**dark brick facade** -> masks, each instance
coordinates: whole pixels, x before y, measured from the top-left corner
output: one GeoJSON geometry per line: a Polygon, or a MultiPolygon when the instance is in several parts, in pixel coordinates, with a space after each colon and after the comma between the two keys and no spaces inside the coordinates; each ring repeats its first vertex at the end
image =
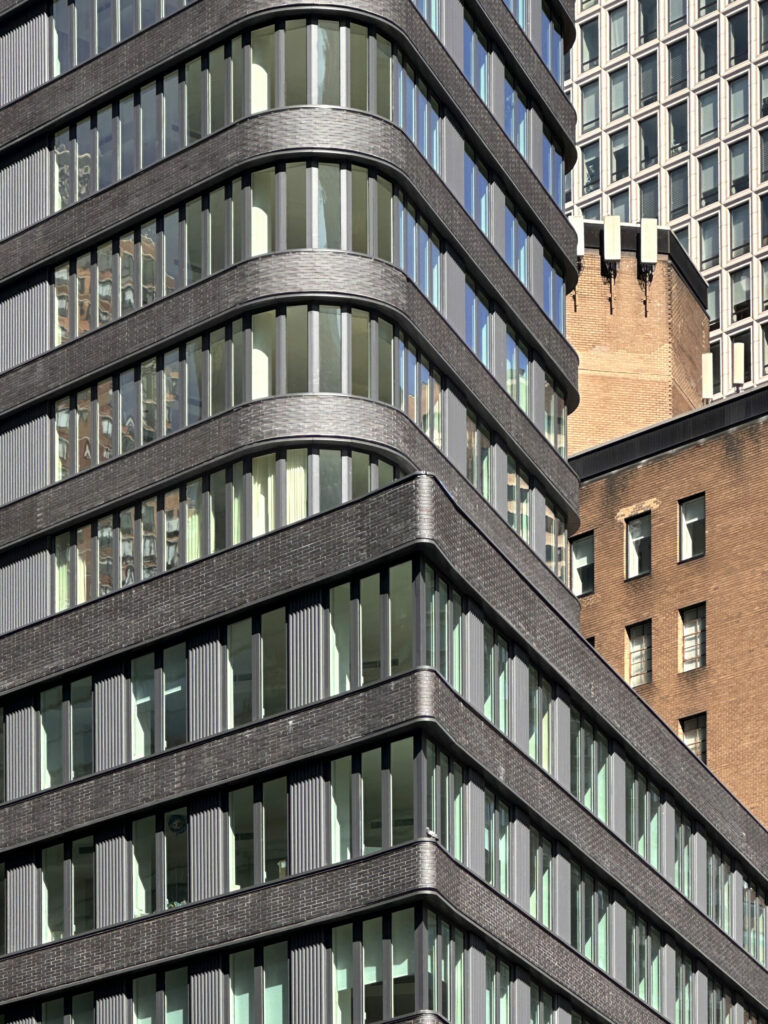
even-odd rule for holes
{"type": "MultiPolygon", "coordinates": [[[[484,882],[473,853],[471,872],[426,836],[376,854],[34,947],[29,928],[0,962],[0,1008],[90,985],[125,985],[130,972],[159,970],[259,940],[293,937],[311,926],[322,937],[333,924],[422,902],[473,935],[469,1024],[482,1024],[485,948],[499,953],[557,997],[557,1024],[571,1024],[573,1009],[596,1023],[652,1024],[662,1019],[624,985],[622,963],[603,973],[569,945],[570,863],[582,864],[610,887],[617,922],[614,959],[624,953],[623,904],[638,908],[664,935],[666,952],[678,945],[694,959],[699,980],[726,979],[742,1002],[768,1007],[768,973],[694,905],[625,843],[622,830],[601,824],[566,788],[571,714],[587,713],[611,737],[611,756],[630,758],[673,789],[676,802],[710,827],[756,878],[768,879],[768,847],[763,830],[578,634],[578,603],[543,563],[544,538],[528,547],[406,415],[382,404],[345,395],[282,395],[241,406],[0,509],[0,544],[5,554],[250,453],[277,447],[333,442],[378,453],[396,463],[408,477],[340,507],[0,636],[0,697],[11,718],[36,687],[88,673],[99,683],[140,649],[213,635],[227,620],[414,556],[424,556],[462,593],[468,677],[466,701],[432,670],[420,667],[396,677],[0,805],[0,851],[14,875],[16,917],[26,905],[18,895],[19,877],[40,879],[35,847],[87,830],[120,833],[129,817],[183,800],[193,807],[230,786],[273,772],[308,771],[310,762],[411,733],[424,733],[467,766],[466,844],[482,847],[484,782],[519,811],[520,835],[530,821],[554,843],[558,900],[550,929],[484,882]],[[527,693],[529,660],[554,684],[558,744],[552,776],[528,756],[526,708],[514,706],[513,743],[482,714],[486,635],[479,612],[514,646],[515,695],[527,693]]],[[[576,406],[577,355],[404,134],[379,118],[348,110],[299,107],[247,119],[0,244],[0,285],[4,295],[30,276],[248,168],[293,156],[365,162],[410,191],[460,263],[538,354],[536,407],[528,418],[473,355],[461,339],[455,311],[449,324],[399,270],[371,258],[338,252],[286,252],[248,261],[0,375],[0,418],[51,412],[51,400],[243,313],[287,302],[327,302],[364,307],[392,318],[442,370],[537,482],[531,501],[541,526],[545,492],[561,504],[577,528],[577,476],[543,436],[543,368],[555,372],[576,406]]],[[[409,0],[341,0],[337,3],[198,0],[184,10],[0,111],[0,150],[12,151],[239,30],[287,16],[357,17],[381,28],[422,70],[471,144],[575,280],[574,232],[451,58],[461,24],[460,5],[450,6],[452,50],[441,44],[409,0]]],[[[507,65],[520,75],[573,162],[574,111],[508,8],[496,0],[474,0],[469,5],[507,65]]],[[[306,1004],[320,997],[300,980],[294,1024],[321,1024],[322,1009],[311,1017],[306,1004]]],[[[293,822],[320,821],[325,799],[313,791],[293,822]]],[[[33,9],[33,3],[0,0],[0,19],[33,9]]],[[[573,2],[554,3],[571,41],[573,2]]],[[[313,637],[325,628],[325,610],[317,603],[313,637]]],[[[216,676],[212,661],[199,661],[195,672],[216,676]]],[[[436,1024],[435,1013],[400,1018],[436,1024]]],[[[675,983],[667,968],[667,1016],[675,983]]],[[[418,805],[413,817],[420,829],[427,812],[418,805]]],[[[424,577],[413,585],[423,601],[424,577]]]]}

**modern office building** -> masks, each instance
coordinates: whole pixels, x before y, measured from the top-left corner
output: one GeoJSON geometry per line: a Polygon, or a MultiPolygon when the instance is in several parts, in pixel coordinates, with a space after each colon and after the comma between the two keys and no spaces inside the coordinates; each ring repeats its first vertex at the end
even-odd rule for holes
{"type": "Polygon", "coordinates": [[[3,777],[0,810],[0,1014],[4,1024],[359,1024],[390,1020],[459,1024],[756,1024],[768,1015],[766,936],[767,833],[578,633],[579,603],[566,587],[566,536],[577,529],[577,476],[566,462],[565,411],[576,407],[576,354],[564,338],[565,288],[576,282],[574,236],[561,210],[563,167],[573,163],[573,115],[559,82],[574,23],[569,6],[490,0],[221,3],[0,0],[0,206],[4,239],[0,245],[0,693],[3,777]]]}
{"type": "Polygon", "coordinates": [[[711,346],[715,359],[715,395],[733,392],[733,342],[746,345],[746,384],[761,382],[768,374],[768,35],[768,3],[751,0],[580,0],[577,15],[577,40],[571,53],[569,91],[578,115],[579,160],[572,173],[569,203],[591,220],[613,212],[626,222],[657,216],[661,224],[672,228],[707,280],[711,346]]]}

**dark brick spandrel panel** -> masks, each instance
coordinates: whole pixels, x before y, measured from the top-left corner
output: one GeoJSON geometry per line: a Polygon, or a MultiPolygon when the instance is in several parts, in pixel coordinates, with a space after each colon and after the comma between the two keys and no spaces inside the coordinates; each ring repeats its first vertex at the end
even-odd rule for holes
{"type": "Polygon", "coordinates": [[[528,968],[552,990],[570,996],[578,1006],[591,1009],[601,1018],[635,1024],[658,1024],[660,1017],[542,927],[456,863],[431,840],[424,840],[375,856],[174,911],[26,953],[17,954],[0,962],[0,988],[10,1002],[34,993],[56,993],[68,984],[90,984],[113,973],[119,956],[122,971],[140,970],[152,964],[219,948],[233,942],[271,936],[310,924],[340,920],[353,914],[377,913],[390,902],[425,901],[479,936],[493,935],[493,946],[528,968]]]}

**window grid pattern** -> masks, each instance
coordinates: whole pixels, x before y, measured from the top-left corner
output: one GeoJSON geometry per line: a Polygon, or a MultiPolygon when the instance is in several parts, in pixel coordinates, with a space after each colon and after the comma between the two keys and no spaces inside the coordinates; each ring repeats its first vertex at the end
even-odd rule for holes
{"type": "MultiPolygon", "coordinates": [[[[748,276],[748,296],[760,295],[761,263],[768,249],[768,133],[768,66],[765,62],[766,16],[762,5],[713,0],[704,4],[658,4],[656,37],[643,42],[637,3],[619,7],[576,10],[577,35],[572,54],[582,53],[583,39],[595,39],[595,66],[588,68],[574,57],[570,63],[570,80],[566,83],[577,111],[578,162],[569,176],[572,207],[594,218],[617,212],[626,222],[636,223],[641,216],[658,216],[660,224],[677,231],[694,262],[710,282],[718,285],[727,310],[732,309],[732,271],[743,268],[748,276]],[[643,168],[639,121],[651,114],[658,118],[658,162],[643,168]],[[596,74],[610,114],[586,130],[582,108],[596,74]],[[740,243],[732,250],[730,194],[742,196],[741,188],[748,188],[744,213],[746,223],[737,229],[752,242],[740,254],[740,243]],[[612,176],[610,136],[628,128],[629,148],[625,178],[612,176]],[[718,183],[716,168],[734,166],[738,169],[732,182],[718,183]],[[690,182],[689,197],[680,197],[681,182],[690,182]],[[645,69],[649,82],[640,82],[645,69]]],[[[746,384],[763,382],[768,372],[768,359],[764,358],[763,327],[768,325],[768,309],[754,299],[745,306],[739,326],[745,333],[747,364],[754,368],[746,384]]],[[[715,361],[715,394],[729,394],[734,390],[733,339],[735,320],[721,316],[710,316],[710,342],[715,361]]]]}
{"type": "Polygon", "coordinates": [[[288,163],[283,169],[267,168],[236,179],[177,208],[57,267],[53,273],[54,344],[63,344],[250,257],[286,249],[341,249],[376,257],[397,265],[440,311],[442,304],[441,242],[411,202],[387,180],[358,165],[288,163]],[[280,212],[284,238],[276,238],[276,213],[280,191],[278,177],[284,186],[280,212]],[[341,215],[347,205],[351,211],[351,220],[341,215]]]}
{"type": "Polygon", "coordinates": [[[177,12],[194,0],[102,0],[97,5],[91,0],[53,0],[48,17],[53,76],[58,76],[177,12]]]}
{"type": "Polygon", "coordinates": [[[55,209],[62,209],[246,117],[278,106],[302,104],[339,105],[380,115],[400,126],[438,174],[441,170],[442,142],[442,117],[436,98],[396,47],[361,24],[291,19],[279,27],[272,25],[237,36],[90,114],[76,123],[55,132],[52,145],[55,209]],[[285,68],[289,58],[291,67],[278,77],[277,68],[285,68]]]}
{"type": "Polygon", "coordinates": [[[290,448],[259,455],[221,467],[164,492],[53,537],[54,612],[60,612],[218,552],[385,486],[397,478],[398,470],[388,461],[346,449],[290,448]]]}
{"type": "MultiPolygon", "coordinates": [[[[325,647],[334,652],[327,668],[326,693],[333,695],[412,668],[416,649],[413,616],[421,593],[425,604],[418,617],[425,622],[425,662],[440,672],[457,692],[463,693],[467,659],[482,656],[485,717],[512,739],[521,732],[512,710],[519,707],[512,661],[527,657],[487,622],[481,623],[482,651],[475,650],[468,602],[426,562],[419,568],[410,562],[330,588],[319,598],[327,610],[325,647]],[[416,584],[419,570],[423,574],[424,588],[416,584]]],[[[224,728],[238,727],[285,710],[289,706],[287,612],[285,607],[265,610],[223,626],[220,635],[225,667],[224,728]]],[[[185,644],[175,644],[112,667],[125,678],[129,711],[130,758],[142,758],[188,741],[188,671],[185,644]]],[[[571,793],[600,820],[609,825],[612,802],[611,740],[560,691],[560,696],[569,702],[571,793]]],[[[429,744],[424,747],[427,767],[429,829],[457,860],[466,855],[463,827],[464,768],[429,744]]],[[[408,822],[413,796],[407,797],[411,782],[400,786],[406,812],[396,814],[384,832],[378,806],[384,804],[382,771],[392,772],[393,755],[380,752],[350,763],[344,777],[349,802],[356,791],[371,807],[367,826],[341,828],[341,834],[360,836],[361,852],[376,852],[384,835],[412,835],[413,826],[397,833],[395,819],[408,822]]],[[[639,856],[661,870],[661,788],[636,767],[622,749],[626,840],[639,856]]],[[[527,667],[527,754],[550,772],[555,744],[554,688],[535,665],[527,667]]],[[[37,715],[42,764],[59,765],[67,717],[67,689],[59,684],[32,696],[37,715]]],[[[708,915],[731,935],[732,868],[728,859],[708,841],[708,915]]],[[[744,935],[734,936],[754,958],[766,964],[765,931],[767,921],[764,892],[744,872],[744,935]]],[[[674,885],[690,900],[693,881],[693,836],[698,827],[676,807],[671,793],[663,795],[674,811],[674,885]]],[[[242,816],[243,791],[238,797],[228,805],[240,824],[230,827],[230,887],[241,888],[254,874],[236,850],[251,849],[252,812],[242,816]]],[[[513,884],[506,868],[508,854],[497,844],[508,819],[496,796],[486,819],[497,852],[487,868],[500,891],[513,884]]],[[[80,707],[77,747],[84,752],[83,775],[93,771],[92,753],[96,736],[92,699],[80,707]]],[[[59,895],[50,904],[51,933],[64,933],[67,903],[59,895]]],[[[266,878],[282,877],[287,855],[274,855],[266,878]]],[[[56,778],[40,774],[36,790],[65,783],[64,771],[56,778]]],[[[90,676],[69,685],[69,701],[78,690],[91,694],[90,676]]],[[[546,891],[545,866],[536,866],[538,893],[546,891]]],[[[65,850],[49,854],[53,879],[65,850]]],[[[584,944],[593,924],[580,917],[584,944]]],[[[544,906],[531,888],[529,906],[544,906]]],[[[248,790],[247,807],[257,800],[257,790],[248,790]]],[[[150,900],[150,888],[144,887],[142,899],[150,900]]],[[[0,908],[5,889],[0,880],[0,908]]],[[[78,920],[87,920],[87,908],[78,920]]]]}
{"type": "Polygon", "coordinates": [[[356,307],[296,305],[261,311],[222,325],[53,402],[54,457],[54,480],[63,480],[243,403],[278,394],[303,393],[312,390],[350,394],[384,402],[401,410],[442,449],[442,403],[445,386],[443,375],[393,323],[356,307]],[[317,380],[310,380],[309,365],[321,366],[317,380]]]}

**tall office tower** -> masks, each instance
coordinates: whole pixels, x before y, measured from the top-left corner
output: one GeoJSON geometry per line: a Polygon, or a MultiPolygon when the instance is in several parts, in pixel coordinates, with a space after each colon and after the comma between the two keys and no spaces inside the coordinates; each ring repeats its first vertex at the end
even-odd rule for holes
{"type": "Polygon", "coordinates": [[[714,394],[730,394],[735,388],[733,342],[745,343],[745,380],[748,386],[768,377],[768,247],[768,19],[768,3],[741,0],[580,0],[577,16],[577,39],[570,57],[570,90],[578,115],[579,161],[572,172],[571,204],[588,218],[599,219],[610,212],[635,223],[642,217],[658,217],[661,224],[672,227],[707,281],[711,347],[714,357],[714,394]]]}
{"type": "Polygon", "coordinates": [[[563,167],[574,159],[572,112],[557,79],[574,29],[569,9],[496,0],[287,2],[84,0],[0,0],[1,173],[0,316],[0,693],[2,732],[0,1016],[5,1024],[365,1024],[389,1020],[460,1024],[545,1024],[757,1022],[768,1007],[768,972],[764,971],[768,845],[765,833],[578,634],[578,602],[565,587],[566,533],[577,526],[577,479],[565,461],[565,408],[576,406],[576,357],[563,335],[565,285],[575,280],[572,234],[559,207],[563,167]]]}

